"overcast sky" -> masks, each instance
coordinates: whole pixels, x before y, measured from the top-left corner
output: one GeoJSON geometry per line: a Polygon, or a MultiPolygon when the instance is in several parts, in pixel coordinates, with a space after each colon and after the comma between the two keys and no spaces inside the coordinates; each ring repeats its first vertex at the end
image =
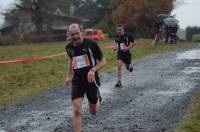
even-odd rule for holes
{"type": "Polygon", "coordinates": [[[0,25],[0,27],[3,22],[3,18],[4,19],[2,15],[1,14],[3,12],[7,9],[11,8],[15,1],[18,1],[16,0],[0,0],[0,25]]]}
{"type": "MultiPolygon", "coordinates": [[[[175,14],[177,19],[179,20],[180,27],[183,28],[187,27],[188,26],[200,26],[200,0],[184,0],[184,1],[184,3],[180,4],[177,6],[176,7],[172,13],[173,14],[175,14]]],[[[183,1],[183,0],[179,0],[179,1],[183,1]]]]}
{"type": "MultiPolygon", "coordinates": [[[[188,26],[200,26],[200,15],[197,13],[200,13],[200,0],[178,0],[179,1],[184,1],[184,3],[178,4],[172,13],[173,14],[177,16],[175,17],[179,20],[180,24],[179,22],[181,28],[184,28],[188,26]]],[[[12,7],[10,6],[14,5],[12,4],[18,0],[0,0],[0,12],[1,12],[6,9],[12,7]]],[[[1,15],[0,17],[0,23],[1,25],[3,21],[3,17],[1,15]]]]}
{"type": "Polygon", "coordinates": [[[16,0],[0,0],[0,9],[1,13],[3,9],[4,10],[12,6],[14,2],[18,1],[16,0]]]}

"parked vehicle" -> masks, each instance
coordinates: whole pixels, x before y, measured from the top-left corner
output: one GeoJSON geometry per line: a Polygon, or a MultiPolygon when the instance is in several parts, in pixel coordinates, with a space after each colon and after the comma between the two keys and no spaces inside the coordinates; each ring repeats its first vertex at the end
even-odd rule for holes
{"type": "Polygon", "coordinates": [[[83,37],[86,38],[90,39],[97,40],[97,41],[105,39],[107,36],[107,34],[104,34],[102,30],[100,29],[85,29],[83,32],[83,37]]]}
{"type": "Polygon", "coordinates": [[[159,14],[155,20],[155,38],[153,42],[151,43],[153,44],[159,42],[159,40],[163,40],[166,44],[169,43],[176,43],[177,41],[178,36],[177,35],[177,31],[179,27],[179,21],[173,16],[168,15],[170,14],[160,14],[160,16],[159,14]]]}

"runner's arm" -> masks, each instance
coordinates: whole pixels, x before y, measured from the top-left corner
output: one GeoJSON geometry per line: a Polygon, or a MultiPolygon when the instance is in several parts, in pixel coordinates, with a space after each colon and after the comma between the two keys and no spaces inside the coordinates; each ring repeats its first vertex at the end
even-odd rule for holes
{"type": "Polygon", "coordinates": [[[127,43],[130,43],[130,45],[125,47],[123,51],[125,52],[134,47],[135,45],[135,40],[132,36],[128,35],[127,39],[127,43]]]}
{"type": "Polygon", "coordinates": [[[68,60],[68,68],[66,77],[65,82],[65,84],[64,84],[66,88],[68,86],[72,79],[72,62],[70,58],[68,60]]]}
{"type": "Polygon", "coordinates": [[[91,69],[90,70],[88,73],[88,82],[92,83],[95,79],[95,72],[101,69],[106,63],[106,61],[104,57],[101,57],[103,58],[99,61],[98,61],[96,65],[91,69]]]}
{"type": "Polygon", "coordinates": [[[72,75],[72,63],[71,59],[68,59],[68,68],[67,77],[70,77],[71,79],[72,75]]]}
{"type": "Polygon", "coordinates": [[[117,45],[116,41],[113,41],[114,48],[113,49],[115,52],[117,49],[117,45]]]}
{"type": "Polygon", "coordinates": [[[95,66],[91,69],[94,73],[95,72],[102,68],[106,63],[106,61],[104,57],[103,56],[102,50],[100,48],[97,43],[94,43],[93,46],[93,51],[94,59],[96,59],[96,63],[97,62],[95,66]]]}
{"type": "Polygon", "coordinates": [[[100,60],[102,61],[98,61],[96,66],[95,66],[90,70],[94,72],[95,72],[101,69],[106,63],[106,59],[104,57],[100,60]]]}
{"type": "Polygon", "coordinates": [[[135,45],[135,43],[134,42],[130,42],[130,45],[125,47],[123,50],[125,52],[134,47],[135,45]]]}
{"type": "Polygon", "coordinates": [[[129,46],[127,47],[130,49],[134,47],[135,47],[135,42],[131,42],[129,46]]]}

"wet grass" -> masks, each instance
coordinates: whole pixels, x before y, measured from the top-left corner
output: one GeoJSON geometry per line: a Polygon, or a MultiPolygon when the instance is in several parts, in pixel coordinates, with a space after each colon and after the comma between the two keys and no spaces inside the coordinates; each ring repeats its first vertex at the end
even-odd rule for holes
{"type": "MultiPolygon", "coordinates": [[[[61,56],[37,62],[25,63],[12,64],[0,65],[0,106],[5,106],[5,105],[17,102],[26,98],[26,97],[33,96],[47,89],[49,89],[63,83],[64,77],[65,79],[67,64],[66,66],[67,58],[65,54],[61,56]]],[[[65,51],[64,46],[65,48],[65,43],[53,43],[49,44],[45,44],[37,45],[39,44],[30,45],[10,46],[0,47],[0,60],[8,60],[20,58],[35,57],[60,53],[65,51]]]]}
{"type": "Polygon", "coordinates": [[[176,132],[200,132],[200,91],[196,96],[195,94],[195,98],[194,96],[192,102],[190,105],[188,109],[189,109],[187,113],[186,119],[180,123],[180,124],[176,130],[176,132]]]}
{"type": "MultiPolygon", "coordinates": [[[[36,62],[12,64],[0,65],[0,107],[20,101],[32,96],[36,95],[48,89],[54,88],[59,85],[63,84],[66,75],[67,63],[67,59],[66,55],[56,57],[36,62]]],[[[55,54],[65,52],[65,44],[61,42],[61,43],[32,44],[10,46],[6,46],[0,47],[0,61],[6,60],[10,60],[19,58],[36,57],[47,55],[55,54]]],[[[149,41],[143,40],[139,40],[135,48],[131,50],[134,63],[138,60],[142,59],[149,55],[176,49],[176,48],[191,47],[193,44],[183,44],[169,45],[165,45],[161,43],[156,46],[151,45],[149,41]]],[[[104,56],[107,60],[107,65],[100,72],[105,72],[110,71],[115,69],[116,65],[116,53],[112,49],[108,49],[102,48],[104,56]]],[[[102,47],[111,44],[111,40],[106,40],[98,43],[102,47]]]]}

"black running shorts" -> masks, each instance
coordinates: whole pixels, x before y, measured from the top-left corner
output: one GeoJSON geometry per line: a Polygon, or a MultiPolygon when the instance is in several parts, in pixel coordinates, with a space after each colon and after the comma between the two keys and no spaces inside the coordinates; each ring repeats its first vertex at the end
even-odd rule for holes
{"type": "Polygon", "coordinates": [[[127,64],[131,64],[131,54],[129,53],[126,54],[120,53],[117,54],[117,59],[122,61],[123,63],[127,64]]]}
{"type": "Polygon", "coordinates": [[[72,83],[72,90],[71,95],[72,101],[79,98],[83,98],[84,96],[85,93],[87,97],[89,102],[93,104],[96,104],[100,95],[100,93],[98,87],[95,83],[91,83],[85,82],[87,83],[72,83]]]}

